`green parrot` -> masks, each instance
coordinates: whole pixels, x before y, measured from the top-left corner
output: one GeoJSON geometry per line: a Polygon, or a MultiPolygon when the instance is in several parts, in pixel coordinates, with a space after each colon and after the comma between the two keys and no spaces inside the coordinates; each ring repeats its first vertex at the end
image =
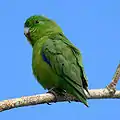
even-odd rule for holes
{"type": "Polygon", "coordinates": [[[52,20],[46,17],[39,15],[36,15],[29,17],[24,24],[24,33],[31,45],[33,49],[32,60],[32,65],[33,73],[37,80],[43,87],[45,89],[56,91],[69,93],[75,97],[87,106],[88,106],[87,102],[86,98],[87,99],[86,95],[84,91],[85,89],[88,93],[88,85],[87,80],[82,62],[82,57],[80,52],[65,36],[61,28],[52,20]]]}

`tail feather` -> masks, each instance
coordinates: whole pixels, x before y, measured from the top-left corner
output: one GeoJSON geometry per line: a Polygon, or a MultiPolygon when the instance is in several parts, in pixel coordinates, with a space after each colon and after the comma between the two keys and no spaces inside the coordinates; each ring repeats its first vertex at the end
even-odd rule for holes
{"type": "Polygon", "coordinates": [[[86,101],[87,98],[85,93],[83,87],[78,85],[79,84],[75,84],[75,83],[71,81],[66,78],[67,79],[65,79],[68,84],[69,84],[71,88],[72,89],[67,92],[69,92],[73,95],[79,100],[83,103],[88,107],[87,100],[86,101]]]}

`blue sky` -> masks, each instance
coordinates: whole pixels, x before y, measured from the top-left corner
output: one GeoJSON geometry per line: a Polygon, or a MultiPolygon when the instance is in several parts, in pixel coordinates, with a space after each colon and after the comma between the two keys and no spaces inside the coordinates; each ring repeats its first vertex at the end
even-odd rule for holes
{"type": "MultiPolygon", "coordinates": [[[[30,16],[36,14],[42,14],[50,18],[55,20],[62,28],[65,34],[81,51],[83,56],[83,60],[85,68],[89,81],[89,88],[103,88],[110,82],[114,72],[119,62],[120,58],[119,52],[120,50],[120,6],[120,0],[84,0],[59,0],[61,1],[53,0],[36,0],[32,1],[28,0],[23,1],[11,0],[4,0],[0,2],[0,37],[1,35],[0,44],[0,79],[1,77],[0,84],[1,82],[0,91],[0,100],[19,97],[28,95],[32,95],[46,92],[37,82],[32,74],[31,64],[32,50],[30,45],[24,36],[23,32],[23,28],[25,20],[30,16]]],[[[82,119],[101,120],[107,119],[111,120],[119,118],[120,102],[119,100],[107,100],[88,100],[90,108],[86,108],[83,104],[74,102],[72,103],[57,103],[50,106],[46,105],[47,104],[41,105],[33,106],[14,109],[0,113],[0,120],[19,120],[23,119],[36,120],[42,119],[47,120],[47,119],[51,120],[58,119],[58,120],[65,119],[73,120],[82,119]]],[[[120,89],[120,85],[118,84],[117,88],[120,89]]]]}

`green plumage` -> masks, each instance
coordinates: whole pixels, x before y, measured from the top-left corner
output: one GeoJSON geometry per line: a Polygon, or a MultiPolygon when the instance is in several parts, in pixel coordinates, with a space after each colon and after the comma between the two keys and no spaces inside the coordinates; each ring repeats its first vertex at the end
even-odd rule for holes
{"type": "Polygon", "coordinates": [[[60,27],[53,21],[45,17],[41,16],[33,16],[29,18],[28,18],[26,22],[25,23],[25,29],[27,28],[27,31],[25,30],[25,35],[31,44],[33,48],[33,52],[32,63],[33,73],[37,79],[40,84],[46,89],[50,89],[54,88],[59,90],[59,89],[71,94],[74,96],[87,106],[86,96],[84,90],[88,91],[87,86],[88,88],[87,79],[84,70],[82,62],[82,57],[79,50],[65,37],[60,27]]]}

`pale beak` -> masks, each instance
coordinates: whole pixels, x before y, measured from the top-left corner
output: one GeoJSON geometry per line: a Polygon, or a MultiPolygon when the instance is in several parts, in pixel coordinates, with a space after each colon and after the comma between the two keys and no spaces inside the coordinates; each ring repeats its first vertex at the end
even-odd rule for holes
{"type": "Polygon", "coordinates": [[[28,27],[24,27],[24,33],[26,36],[29,32],[29,28],[28,27]]]}

